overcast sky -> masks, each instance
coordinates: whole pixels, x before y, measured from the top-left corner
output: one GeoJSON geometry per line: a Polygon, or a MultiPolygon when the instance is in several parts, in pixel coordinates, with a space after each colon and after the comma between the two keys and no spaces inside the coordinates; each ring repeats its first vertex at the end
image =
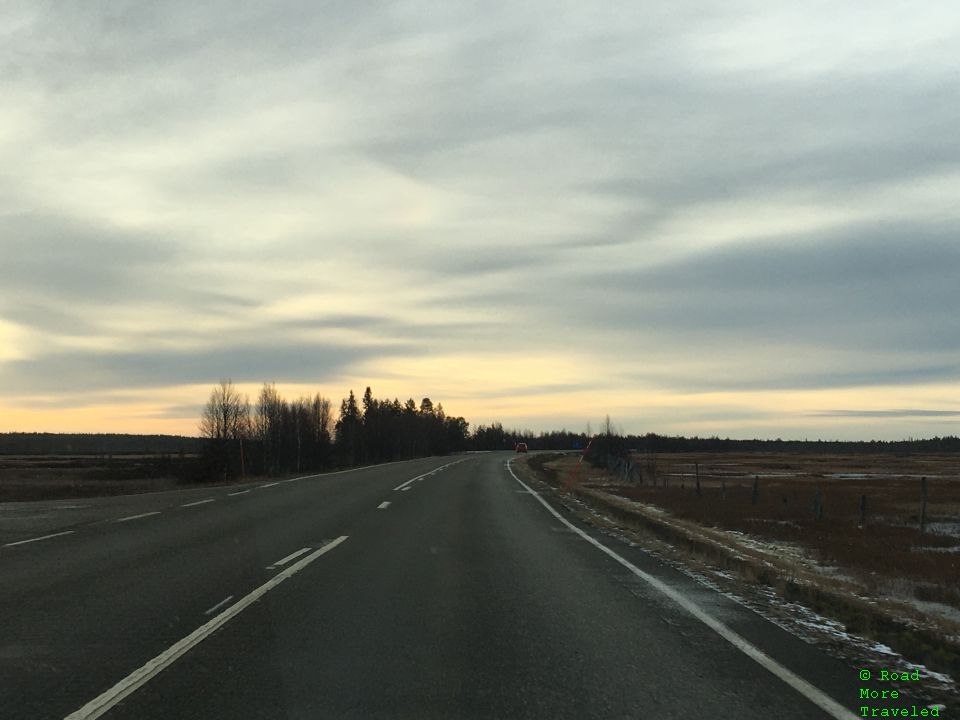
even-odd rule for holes
{"type": "Polygon", "coordinates": [[[743,2],[417,2],[31,2],[0,5],[0,430],[196,432],[199,408],[219,377],[230,377],[253,396],[262,381],[274,381],[287,397],[319,391],[335,400],[370,383],[377,397],[430,397],[474,423],[580,430],[609,414],[625,431],[752,437],[894,438],[957,434],[960,424],[960,10],[954,2],[743,2]]]}

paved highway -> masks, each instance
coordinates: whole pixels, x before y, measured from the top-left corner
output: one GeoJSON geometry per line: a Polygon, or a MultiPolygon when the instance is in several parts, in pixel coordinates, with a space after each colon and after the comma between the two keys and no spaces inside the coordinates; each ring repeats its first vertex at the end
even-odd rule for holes
{"type": "Polygon", "coordinates": [[[31,503],[11,530],[9,508],[0,508],[0,676],[0,718],[39,718],[298,718],[852,718],[858,704],[856,671],[762,620],[757,615],[631,547],[586,527],[513,473],[507,453],[416,460],[290,481],[88,501],[71,510],[66,503],[31,503]]]}

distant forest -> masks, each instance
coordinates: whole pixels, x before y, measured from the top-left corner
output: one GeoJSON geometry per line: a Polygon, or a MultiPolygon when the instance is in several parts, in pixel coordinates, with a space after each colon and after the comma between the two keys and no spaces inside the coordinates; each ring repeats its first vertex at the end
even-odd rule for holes
{"type": "MultiPolygon", "coordinates": [[[[791,440],[708,438],[658,435],[652,432],[641,436],[633,435],[617,436],[615,445],[624,451],[681,453],[692,452],[730,453],[741,452],[863,454],[871,453],[915,454],[926,453],[960,453],[960,438],[951,436],[893,441],[791,440]]],[[[583,448],[586,442],[586,433],[571,433],[564,430],[536,434],[530,431],[505,431],[505,435],[518,441],[527,442],[530,449],[558,450],[583,448]]],[[[597,433],[596,437],[602,437],[604,433],[597,433]]]]}
{"type": "Polygon", "coordinates": [[[196,454],[202,452],[204,441],[197,437],[166,435],[142,435],[110,433],[57,433],[13,432],[0,434],[0,454],[11,455],[62,455],[163,454],[196,454]]]}

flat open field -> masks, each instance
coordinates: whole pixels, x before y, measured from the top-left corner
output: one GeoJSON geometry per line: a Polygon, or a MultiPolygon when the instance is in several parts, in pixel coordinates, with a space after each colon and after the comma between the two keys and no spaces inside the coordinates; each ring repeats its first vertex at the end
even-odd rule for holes
{"type": "Polygon", "coordinates": [[[548,464],[558,471],[561,484],[592,487],[668,511],[671,515],[715,527],[781,543],[786,552],[793,547],[814,559],[824,573],[852,574],[870,594],[891,595],[960,607],[960,457],[953,455],[895,456],[891,455],[741,454],[690,454],[632,456],[633,474],[601,472],[571,456],[548,464]],[[927,479],[925,534],[920,535],[921,481],[927,479]],[[814,510],[818,490],[822,508],[819,520],[814,510]],[[862,496],[866,496],[862,526],[860,509],[862,496]],[[696,488],[699,468],[700,493],[696,488]]]}
{"type": "Polygon", "coordinates": [[[0,502],[34,500],[75,498],[136,493],[170,489],[181,484],[196,461],[196,456],[186,455],[157,455],[0,455],[0,502]]]}

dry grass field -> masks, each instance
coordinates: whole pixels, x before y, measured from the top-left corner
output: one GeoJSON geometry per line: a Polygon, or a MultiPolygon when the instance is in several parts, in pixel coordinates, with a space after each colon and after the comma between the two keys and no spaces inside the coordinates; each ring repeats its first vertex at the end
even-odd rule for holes
{"type": "Polygon", "coordinates": [[[149,455],[0,455],[0,502],[76,498],[136,493],[170,489],[182,483],[196,459],[191,455],[179,456],[157,454],[149,455]]]}
{"type": "Polygon", "coordinates": [[[955,456],[809,455],[743,454],[673,454],[631,458],[639,471],[627,482],[569,459],[561,463],[563,483],[603,488],[607,492],[662,508],[673,515],[705,525],[795,545],[809,551],[822,568],[856,574],[869,590],[881,593],[892,591],[923,601],[945,602],[960,609],[960,458],[955,456]],[[926,528],[920,535],[921,481],[927,479],[926,528]],[[819,490],[822,509],[818,520],[814,505],[819,490]],[[865,497],[864,522],[861,526],[860,497],[865,497]],[[700,493],[695,488],[699,468],[700,493]]]}

